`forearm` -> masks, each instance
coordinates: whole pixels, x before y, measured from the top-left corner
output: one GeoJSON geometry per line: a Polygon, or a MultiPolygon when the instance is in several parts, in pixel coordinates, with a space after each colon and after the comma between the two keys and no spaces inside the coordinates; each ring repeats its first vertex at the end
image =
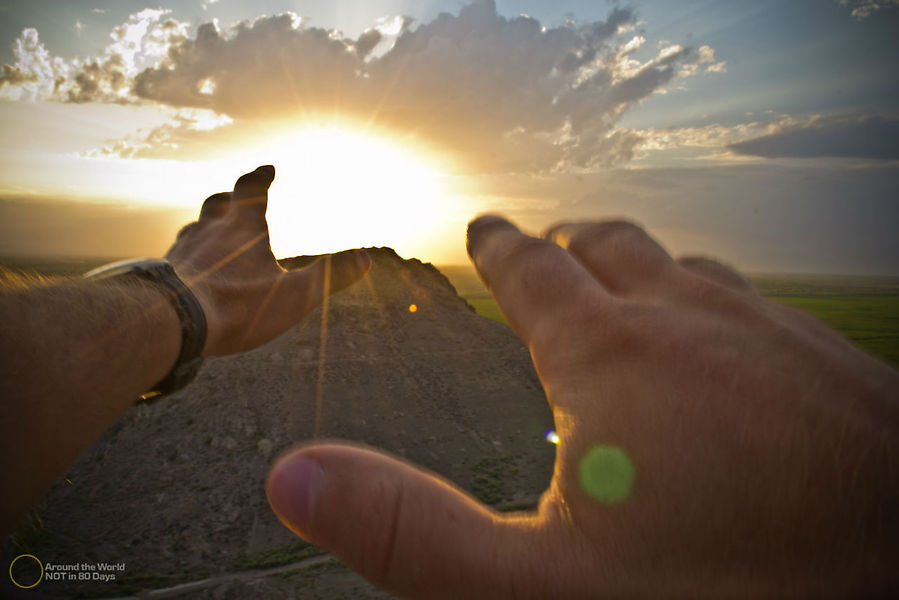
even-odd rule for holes
{"type": "Polygon", "coordinates": [[[138,397],[165,376],[174,364],[181,345],[180,321],[166,296],[151,285],[137,281],[127,284],[68,281],[33,287],[0,290],[0,322],[4,326],[0,342],[0,394],[2,405],[0,432],[2,455],[0,462],[0,488],[4,489],[0,528],[4,535],[10,532],[16,521],[82,451],[111,426],[138,397]]]}

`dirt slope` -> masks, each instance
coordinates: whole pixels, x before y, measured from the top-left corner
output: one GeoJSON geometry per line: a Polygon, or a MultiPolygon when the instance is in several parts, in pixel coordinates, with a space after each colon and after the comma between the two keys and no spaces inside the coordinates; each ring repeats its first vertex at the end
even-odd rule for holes
{"type": "MultiPolygon", "coordinates": [[[[281,452],[315,436],[316,406],[320,407],[319,437],[352,440],[375,446],[430,468],[494,505],[532,504],[549,480],[555,451],[542,437],[553,421],[525,348],[507,327],[477,316],[434,266],[398,257],[390,248],[370,249],[374,264],[368,279],[332,298],[325,313],[320,309],[278,339],[248,354],[207,360],[195,384],[170,398],[149,406],[137,406],[79,459],[48,495],[39,513],[42,525],[20,531],[21,548],[5,547],[10,557],[27,550],[46,563],[109,562],[126,564],[114,583],[68,583],[44,581],[36,590],[48,595],[113,596],[243,571],[248,577],[222,580],[182,595],[186,597],[388,598],[339,564],[325,563],[277,574],[256,576],[246,570],[298,561],[319,551],[298,541],[275,519],[265,500],[263,485],[270,462],[281,452]],[[326,313],[326,337],[321,338],[326,313]]],[[[284,261],[295,266],[311,260],[304,257],[284,261]]]]}

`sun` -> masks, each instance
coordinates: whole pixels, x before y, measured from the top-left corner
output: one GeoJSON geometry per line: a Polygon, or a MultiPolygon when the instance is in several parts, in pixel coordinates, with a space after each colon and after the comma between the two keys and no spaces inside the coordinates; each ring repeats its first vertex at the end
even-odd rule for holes
{"type": "Polygon", "coordinates": [[[314,125],[297,127],[265,141],[265,154],[276,167],[277,175],[269,194],[268,219],[273,250],[278,257],[300,254],[316,254],[357,247],[388,245],[408,256],[417,254],[430,243],[452,209],[452,198],[446,184],[447,176],[437,159],[379,133],[365,132],[343,125],[314,125]]]}

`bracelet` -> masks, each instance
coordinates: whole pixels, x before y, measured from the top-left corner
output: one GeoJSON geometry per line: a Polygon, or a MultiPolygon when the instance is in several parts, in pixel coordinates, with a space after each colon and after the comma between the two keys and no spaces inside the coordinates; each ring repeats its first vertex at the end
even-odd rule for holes
{"type": "Polygon", "coordinates": [[[177,275],[169,261],[156,259],[138,259],[118,262],[99,267],[85,274],[85,278],[103,280],[137,277],[154,283],[161,287],[177,313],[181,325],[182,339],[179,355],[171,371],[150,390],[140,396],[138,403],[148,403],[181,389],[194,380],[203,362],[202,351],[205,345],[207,333],[207,324],[203,309],[196,297],[177,275]]]}

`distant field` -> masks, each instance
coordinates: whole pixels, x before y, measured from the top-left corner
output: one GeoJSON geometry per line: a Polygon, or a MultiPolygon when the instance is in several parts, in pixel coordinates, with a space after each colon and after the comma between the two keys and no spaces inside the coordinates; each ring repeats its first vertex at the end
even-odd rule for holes
{"type": "Polygon", "coordinates": [[[10,271],[16,275],[44,277],[77,277],[101,265],[118,260],[114,258],[56,258],[9,256],[0,256],[0,268],[10,271]]]}
{"type": "MultiPolygon", "coordinates": [[[[899,278],[803,275],[761,275],[749,277],[763,296],[811,314],[833,327],[862,348],[899,368],[899,278]]],[[[93,258],[57,259],[0,256],[0,266],[15,273],[48,277],[57,276],[78,276],[91,269],[114,259],[93,258]]],[[[471,266],[456,265],[438,267],[480,315],[507,324],[496,303],[471,266]]]]}
{"type": "MultiPolygon", "coordinates": [[[[860,347],[899,368],[899,278],[803,275],[779,275],[758,275],[749,277],[761,294],[773,301],[788,305],[817,317],[847,337],[860,347]]],[[[497,305],[472,268],[467,266],[445,266],[439,268],[480,315],[507,324],[497,305]]]]}

